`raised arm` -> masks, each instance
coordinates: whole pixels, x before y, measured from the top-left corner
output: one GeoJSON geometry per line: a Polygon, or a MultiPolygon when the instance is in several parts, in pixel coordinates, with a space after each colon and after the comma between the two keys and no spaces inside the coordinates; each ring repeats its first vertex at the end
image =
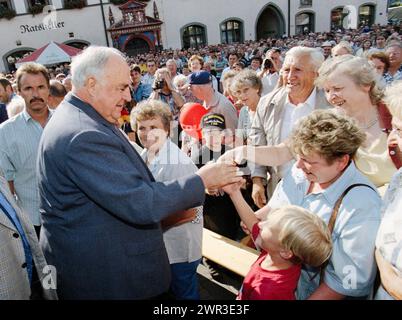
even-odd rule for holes
{"type": "Polygon", "coordinates": [[[293,159],[293,156],[286,142],[279,144],[275,146],[242,146],[228,151],[220,157],[218,161],[235,161],[236,163],[240,163],[246,160],[262,166],[277,166],[282,165],[293,159]]]}

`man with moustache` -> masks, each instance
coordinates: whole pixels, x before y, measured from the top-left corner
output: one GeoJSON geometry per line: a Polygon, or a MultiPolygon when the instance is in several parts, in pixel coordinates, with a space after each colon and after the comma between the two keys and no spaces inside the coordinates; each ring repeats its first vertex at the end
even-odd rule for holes
{"type": "Polygon", "coordinates": [[[36,162],[38,151],[39,142],[44,128],[48,122],[52,114],[48,107],[49,89],[49,77],[45,67],[36,63],[28,63],[23,65],[18,69],[16,74],[18,93],[25,101],[25,109],[18,115],[6,121],[0,125],[0,167],[9,185],[11,193],[16,197],[18,205],[28,214],[38,236],[40,231],[39,196],[37,184],[36,167],[36,162]]]}
{"type": "MultiPolygon", "coordinates": [[[[272,145],[277,145],[286,141],[297,121],[304,116],[306,116],[316,109],[330,108],[323,92],[315,88],[314,82],[318,74],[318,70],[324,60],[323,54],[317,49],[302,47],[295,47],[287,52],[283,65],[280,72],[283,85],[279,88],[261,98],[257,107],[256,113],[251,127],[250,136],[253,145],[257,146],[272,145]]],[[[253,188],[252,197],[256,205],[260,208],[264,206],[267,201],[265,192],[267,191],[268,195],[272,194],[278,181],[282,178],[293,163],[289,163],[282,166],[269,168],[256,165],[252,171],[253,188]]]]}

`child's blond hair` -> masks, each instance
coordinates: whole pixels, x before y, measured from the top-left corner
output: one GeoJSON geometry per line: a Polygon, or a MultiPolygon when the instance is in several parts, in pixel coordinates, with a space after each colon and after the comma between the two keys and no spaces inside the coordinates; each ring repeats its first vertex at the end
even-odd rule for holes
{"type": "MultiPolygon", "coordinates": [[[[325,223],[321,218],[305,209],[293,205],[289,205],[278,209],[274,209],[268,214],[267,221],[271,217],[276,217],[279,224],[279,241],[285,250],[289,250],[293,252],[295,262],[301,262],[314,267],[320,266],[330,258],[332,251],[332,243],[330,231],[325,223]]],[[[263,229],[264,224],[261,225],[263,229]]]]}

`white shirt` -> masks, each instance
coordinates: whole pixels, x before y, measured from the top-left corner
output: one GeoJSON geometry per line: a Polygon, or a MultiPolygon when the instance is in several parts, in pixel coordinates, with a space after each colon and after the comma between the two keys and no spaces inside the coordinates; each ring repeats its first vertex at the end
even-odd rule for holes
{"type": "MultiPolygon", "coordinates": [[[[202,207],[197,207],[197,218],[190,222],[186,223],[170,228],[163,233],[164,241],[170,264],[176,263],[191,262],[198,260],[202,256],[201,252],[203,224],[202,207]]],[[[168,138],[157,154],[152,160],[148,166],[156,181],[163,182],[167,182],[195,173],[197,168],[190,158],[186,155],[168,138]]],[[[147,156],[147,149],[143,149],[141,156],[146,162],[147,156]]]]}
{"type": "Polygon", "coordinates": [[[279,76],[278,72],[273,72],[275,73],[266,73],[262,79],[261,78],[262,84],[262,92],[261,96],[263,96],[273,91],[274,87],[275,88],[278,81],[279,80],[279,76]]]}
{"type": "MultiPolygon", "coordinates": [[[[293,129],[296,125],[299,120],[304,117],[309,115],[314,109],[315,104],[316,100],[316,88],[314,88],[312,92],[305,102],[297,105],[292,104],[289,100],[289,98],[287,95],[286,101],[284,105],[283,120],[281,129],[280,140],[281,143],[285,141],[290,135],[293,129]]],[[[289,168],[291,167],[294,162],[292,161],[284,165],[279,167],[281,177],[284,177],[289,168]]]]}

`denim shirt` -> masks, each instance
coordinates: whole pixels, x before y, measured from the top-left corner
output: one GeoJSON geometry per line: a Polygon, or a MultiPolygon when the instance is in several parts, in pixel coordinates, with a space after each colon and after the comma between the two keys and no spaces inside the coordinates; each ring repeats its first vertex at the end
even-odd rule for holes
{"type": "Polygon", "coordinates": [[[148,99],[152,91],[152,89],[150,85],[144,83],[140,83],[137,88],[136,90],[132,90],[132,98],[137,102],[148,99]]]}
{"type": "MultiPolygon", "coordinates": [[[[370,294],[376,273],[376,266],[374,256],[375,240],[380,221],[381,198],[378,193],[367,187],[362,186],[351,189],[342,201],[332,235],[333,247],[333,253],[325,270],[324,279],[325,284],[338,293],[350,297],[362,297],[370,294]]],[[[334,205],[345,189],[353,184],[360,183],[366,184],[375,189],[374,185],[364,176],[358,170],[352,162],[339,178],[329,187],[321,192],[307,194],[310,184],[301,170],[294,165],[285,177],[278,185],[267,206],[274,208],[289,204],[300,206],[316,214],[328,224],[334,205]]],[[[304,264],[298,286],[296,296],[300,301],[306,299],[318,288],[320,278],[318,269],[314,269],[304,264]]]]}

